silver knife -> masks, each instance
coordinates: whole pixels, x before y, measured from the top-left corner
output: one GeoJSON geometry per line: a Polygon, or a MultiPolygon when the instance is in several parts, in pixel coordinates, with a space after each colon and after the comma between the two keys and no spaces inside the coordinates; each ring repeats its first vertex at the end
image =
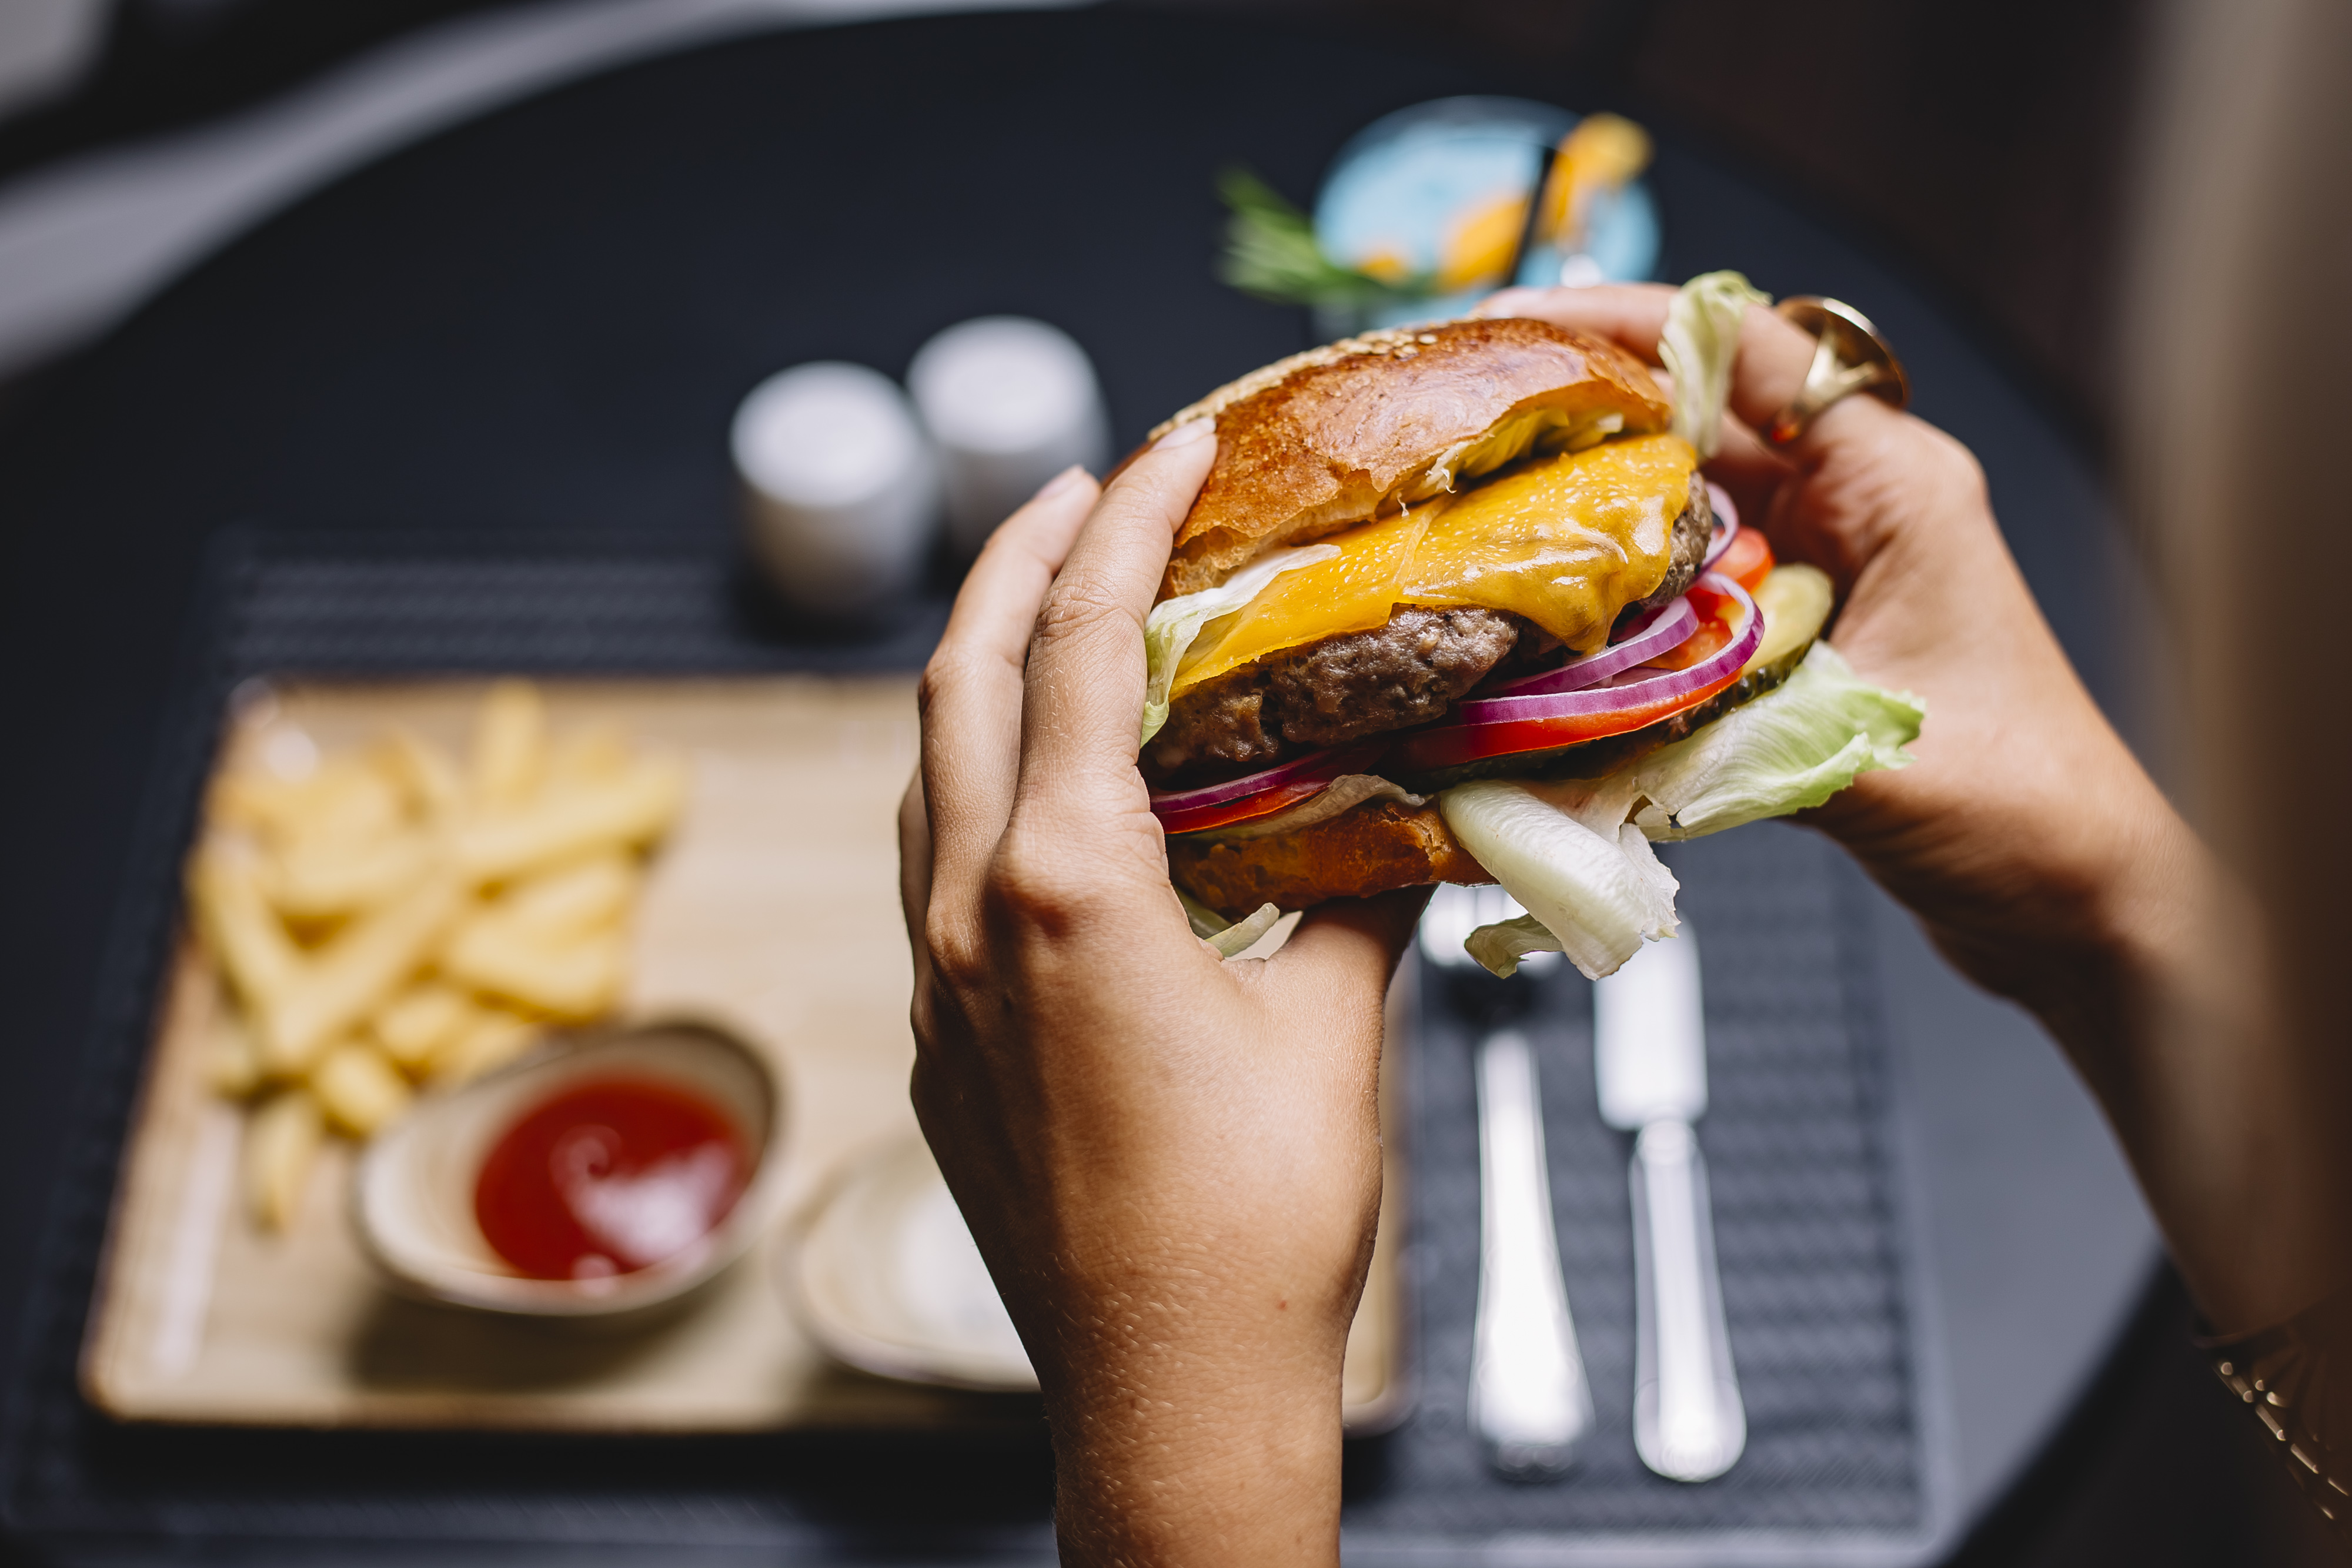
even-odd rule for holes
{"type": "Polygon", "coordinates": [[[1706,1175],[1694,1127],[1707,1109],[1707,1089],[1698,949],[1687,922],[1678,936],[1647,945],[1617,972],[1595,985],[1595,1071],[1601,1113],[1610,1126],[1636,1134],[1630,1176],[1636,1264],[1637,1310],[1634,1439],[1642,1461],[1663,1477],[1687,1482],[1706,1481],[1727,1472],[1745,1448],[1745,1416],[1731,1355],[1716,1260],[1706,1175]]]}

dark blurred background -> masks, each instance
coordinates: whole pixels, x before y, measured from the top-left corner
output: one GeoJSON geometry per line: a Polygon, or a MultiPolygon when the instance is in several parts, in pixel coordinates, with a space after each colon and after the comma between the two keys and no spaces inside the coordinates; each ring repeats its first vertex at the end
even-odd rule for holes
{"type": "MultiPolygon", "coordinates": [[[[1519,71],[1559,78],[1562,102],[1605,99],[1645,120],[1677,129],[1865,236],[1934,287],[2039,390],[2081,439],[2103,448],[2115,415],[2114,291],[2142,70],[2158,7],[2142,0],[1976,0],[1968,5],[1895,0],[1788,0],[1769,6],[1710,0],[1191,0],[1191,4],[1381,32],[1444,53],[1503,52],[1519,71]]],[[[500,8],[480,0],[10,0],[5,8],[89,14],[81,60],[47,96],[0,119],[0,180],[99,147],[197,124],[281,91],[403,34],[460,14],[500,8]]]]}
{"type": "MultiPolygon", "coordinates": [[[[1706,0],[1190,0],[1191,4],[1360,31],[1444,54],[1507,56],[1516,78],[1558,80],[1557,99],[1573,108],[1615,107],[1773,187],[1909,273],[2026,386],[2101,464],[2118,416],[2117,288],[2137,167],[2140,89],[2158,7],[2132,0],[1975,0],[1966,5],[1869,0],[1785,0],[1770,6],[1706,0]]],[[[13,192],[125,149],[168,145],[305,89],[438,23],[534,9],[453,0],[0,0],[0,221],[13,192]]],[[[2189,1344],[2189,1309],[2177,1284],[2161,1281],[2081,1409],[2024,1488],[1980,1528],[1960,1560],[1972,1564],[2305,1563],[2331,1560],[2315,1526],[2189,1344]]],[[[0,358],[0,438],[108,316],[101,310],[0,358]]],[[[7,1202],[11,1231],[29,1226],[38,1196],[14,1190],[7,1202]]],[[[853,15],[858,6],[775,2],[778,14],[853,15]]],[[[115,313],[136,305],[140,290],[126,286],[115,313]]],[[[618,16],[633,0],[590,0],[618,16]]],[[[11,287],[0,245],[0,298],[11,287]]]]}

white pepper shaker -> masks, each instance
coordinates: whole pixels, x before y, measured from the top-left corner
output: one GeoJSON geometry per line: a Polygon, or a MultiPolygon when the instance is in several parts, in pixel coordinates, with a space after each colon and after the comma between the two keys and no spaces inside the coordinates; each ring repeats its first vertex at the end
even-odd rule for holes
{"type": "Polygon", "coordinates": [[[908,369],[908,387],[940,453],[950,542],[964,559],[976,554],[991,532],[1049,478],[1076,463],[1099,473],[1108,457],[1108,423],[1095,371],[1083,349],[1066,333],[1044,322],[1017,316],[993,316],[971,319],[940,331],[919,350],[908,369]]]}
{"type": "Polygon", "coordinates": [[[730,447],[742,488],[747,544],[780,595],[799,607],[834,617],[859,615],[911,589],[921,570],[937,521],[939,487],[937,461],[902,392],[889,379],[866,366],[820,361],[787,370],[761,383],[744,399],[733,421],[730,447]]]}

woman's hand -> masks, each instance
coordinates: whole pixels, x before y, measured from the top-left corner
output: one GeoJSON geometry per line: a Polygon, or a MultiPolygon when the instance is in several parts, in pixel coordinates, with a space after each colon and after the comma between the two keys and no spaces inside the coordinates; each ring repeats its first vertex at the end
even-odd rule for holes
{"type": "MultiPolygon", "coordinates": [[[[2000,536],[1979,466],[1965,447],[1932,426],[1864,395],[1836,402],[1787,448],[1771,449],[1756,434],[1801,388],[1814,340],[1775,313],[1752,307],[1744,324],[1720,454],[1708,466],[1783,559],[1814,563],[1832,576],[1841,605],[1830,635],[1862,677],[1924,697],[1928,714],[1909,769],[1869,773],[1806,819],[1833,835],[1921,918],[1937,946],[1979,984],[2031,1007],[2066,1047],[2116,1124],[2192,1286],[2217,1322],[2238,1328],[2275,1321],[2323,1294],[2325,1260],[2293,1238],[2334,1233],[2297,1206],[2314,1166],[2293,1129],[2295,1092],[2283,1059],[2262,1047],[2260,924],[2100,714],[2050,632],[2000,536]],[[2156,1007],[2199,1020],[2206,1049],[2174,1050],[2150,1014],[2156,1007]]],[[[1489,299],[1483,313],[1532,317],[1613,339],[1654,364],[1672,289],[1646,286],[1510,291],[1489,299]]]]}
{"type": "Polygon", "coordinates": [[[1215,452],[1206,422],[1184,427],[1099,490],[1081,471],[1063,475],[999,529],[972,570],[921,685],[922,760],[901,813],[902,890],[915,959],[915,1110],[1039,1373],[1057,1458],[1057,1527],[1068,1563],[1337,1562],[1341,1357],[1370,1257],[1381,1184],[1377,1084],[1384,988],[1421,906],[1412,894],[1323,905],[1272,959],[1226,962],[1192,933],[1169,882],[1161,834],[1135,762],[1146,668],[1141,629],[1173,539],[1215,452]]]}
{"type": "MultiPolygon", "coordinates": [[[[2049,994],[2059,969],[2079,986],[2082,960],[2107,953],[2110,894],[2152,854],[2168,876],[2188,849],[2180,825],[2087,695],[2032,600],[1994,521],[1980,468],[1967,449],[1934,427],[1865,396],[1849,397],[1821,414],[1790,448],[1772,450],[1754,434],[1798,394],[1814,340],[1775,313],[1756,308],[1744,325],[1721,448],[1708,473],[1735,495],[1744,520],[1763,528],[1781,559],[1813,563],[1832,576],[1841,606],[1831,636],[1864,678],[1925,697],[1928,716],[1910,769],[1866,774],[1810,818],[1838,837],[1923,918],[1946,953],[1987,987],[2061,1014],[2084,998],[2049,994]]],[[[1488,301],[1487,312],[1528,315],[1613,338],[1654,362],[1672,290],[1660,287],[1512,291],[1488,301]]]]}

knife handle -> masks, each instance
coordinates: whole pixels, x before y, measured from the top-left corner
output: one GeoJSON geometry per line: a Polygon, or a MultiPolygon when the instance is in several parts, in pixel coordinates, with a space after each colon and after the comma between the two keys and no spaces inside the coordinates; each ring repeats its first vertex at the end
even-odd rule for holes
{"type": "Polygon", "coordinates": [[[1744,1408],[1734,1371],[1716,1261],[1706,1170],[1695,1134],[1685,1122],[1662,1119],[1646,1124],[1636,1140],[1630,1175],[1636,1259],[1637,1321],[1634,1433],[1636,1449],[1647,1467],[1666,1478],[1689,1482],[1708,1480],[1727,1472],[1745,1448],[1744,1408]]]}
{"type": "Polygon", "coordinates": [[[1496,1469],[1508,1478],[1531,1480],[1553,1479],[1570,1469],[1594,1420],[1591,1398],[1568,1302],[1550,1205],[1535,1062],[1525,1037],[1501,1030],[1481,1043],[1476,1058],[1481,1163],[1481,1246],[1469,1416],[1496,1469]]]}

